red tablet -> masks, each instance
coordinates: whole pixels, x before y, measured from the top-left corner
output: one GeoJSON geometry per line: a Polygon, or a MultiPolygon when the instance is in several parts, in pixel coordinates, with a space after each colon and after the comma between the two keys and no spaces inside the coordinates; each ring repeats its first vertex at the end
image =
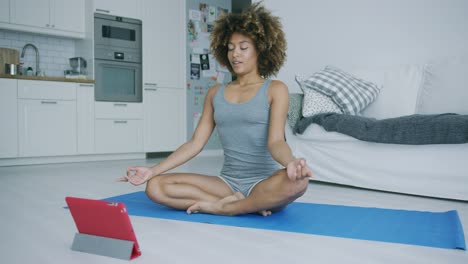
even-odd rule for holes
{"type": "Polygon", "coordinates": [[[135,242],[134,244],[130,259],[136,258],[141,255],[141,253],[128,213],[124,203],[116,202],[112,202],[73,197],[66,197],[65,199],[80,234],[84,234],[105,237],[135,242]]]}

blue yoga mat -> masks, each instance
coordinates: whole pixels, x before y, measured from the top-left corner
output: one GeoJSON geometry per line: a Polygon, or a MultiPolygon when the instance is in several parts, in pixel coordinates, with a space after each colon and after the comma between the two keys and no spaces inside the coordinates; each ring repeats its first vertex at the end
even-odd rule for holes
{"type": "Polygon", "coordinates": [[[457,211],[439,212],[428,212],[347,206],[295,202],[291,204],[284,210],[266,217],[255,214],[251,214],[232,217],[203,214],[186,214],[186,212],[173,209],[154,203],[142,191],[108,198],[103,200],[125,203],[130,215],[203,223],[291,232],[366,240],[415,245],[442,248],[466,250],[463,229],[457,211]]]}

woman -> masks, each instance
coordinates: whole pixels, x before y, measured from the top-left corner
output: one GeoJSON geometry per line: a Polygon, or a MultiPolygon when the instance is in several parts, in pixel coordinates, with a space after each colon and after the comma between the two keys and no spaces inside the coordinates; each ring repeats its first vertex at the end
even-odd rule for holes
{"type": "Polygon", "coordinates": [[[274,16],[258,3],[241,14],[225,14],[216,21],[211,37],[211,47],[214,57],[235,76],[236,80],[226,85],[218,85],[209,89],[205,98],[202,115],[192,138],[160,163],[152,167],[129,167],[126,176],[120,179],[138,185],[147,182],[146,193],[153,201],[178,209],[185,210],[190,214],[199,212],[224,215],[236,215],[257,212],[265,216],[283,208],[303,194],[308,187],[308,179],[312,174],[305,160],[301,158],[295,158],[285,140],[284,130],[288,108],[288,88],[284,83],[266,78],[276,74],[285,61],[286,42],[279,18],[274,16]],[[209,139],[216,126],[224,151],[225,159],[223,169],[218,177],[188,173],[163,173],[188,161],[201,151],[209,139]]]}

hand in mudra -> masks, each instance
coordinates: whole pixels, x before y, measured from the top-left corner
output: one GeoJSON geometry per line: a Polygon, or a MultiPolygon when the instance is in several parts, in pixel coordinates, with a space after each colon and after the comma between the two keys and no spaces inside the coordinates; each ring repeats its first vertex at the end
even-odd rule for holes
{"type": "Polygon", "coordinates": [[[287,165],[287,174],[289,179],[294,180],[303,180],[301,179],[312,177],[312,172],[307,164],[305,159],[301,158],[299,158],[292,161],[287,165]]]}
{"type": "Polygon", "coordinates": [[[152,170],[148,167],[142,167],[138,166],[136,167],[130,167],[127,169],[126,176],[117,179],[117,181],[125,182],[129,182],[134,185],[136,186],[140,185],[144,183],[150,179],[152,175],[152,170]]]}

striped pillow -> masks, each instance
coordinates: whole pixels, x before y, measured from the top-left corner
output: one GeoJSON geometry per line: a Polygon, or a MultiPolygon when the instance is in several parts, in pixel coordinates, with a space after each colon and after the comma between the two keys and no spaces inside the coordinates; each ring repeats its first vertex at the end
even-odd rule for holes
{"type": "Polygon", "coordinates": [[[375,100],[380,91],[376,84],[358,78],[335,67],[327,66],[321,71],[317,72],[307,79],[303,81],[303,87],[312,89],[328,96],[337,104],[344,114],[356,115],[375,100]]]}

